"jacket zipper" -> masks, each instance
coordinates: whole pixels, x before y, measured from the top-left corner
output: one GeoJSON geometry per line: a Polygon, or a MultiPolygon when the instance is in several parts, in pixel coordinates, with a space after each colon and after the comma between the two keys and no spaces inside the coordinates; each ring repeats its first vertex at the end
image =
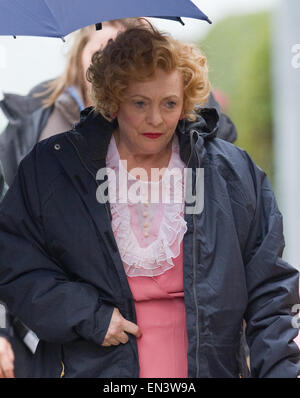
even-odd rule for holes
{"type": "Polygon", "coordinates": [[[196,377],[199,377],[199,352],[200,342],[199,323],[199,309],[197,304],[196,283],[196,229],[195,214],[193,214],[193,289],[194,299],[196,314],[196,377]]]}
{"type": "MultiPolygon", "coordinates": [[[[200,337],[199,328],[199,309],[197,304],[196,283],[196,266],[197,262],[196,255],[196,223],[195,214],[193,214],[193,292],[195,308],[196,316],[196,372],[196,377],[199,377],[199,372],[200,368],[199,359],[200,337]]],[[[196,154],[198,165],[200,165],[198,156],[197,151],[195,151],[195,145],[193,141],[193,131],[190,135],[191,152],[187,165],[188,166],[192,157],[192,153],[195,152],[196,154]]]]}

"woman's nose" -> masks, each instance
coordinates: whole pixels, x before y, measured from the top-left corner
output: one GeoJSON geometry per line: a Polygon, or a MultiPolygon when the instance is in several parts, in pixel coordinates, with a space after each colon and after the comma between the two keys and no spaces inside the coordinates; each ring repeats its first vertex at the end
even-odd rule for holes
{"type": "Polygon", "coordinates": [[[150,107],[147,113],[146,119],[147,123],[148,123],[154,126],[157,126],[161,124],[163,120],[161,113],[161,110],[158,108],[160,107],[150,107]]]}

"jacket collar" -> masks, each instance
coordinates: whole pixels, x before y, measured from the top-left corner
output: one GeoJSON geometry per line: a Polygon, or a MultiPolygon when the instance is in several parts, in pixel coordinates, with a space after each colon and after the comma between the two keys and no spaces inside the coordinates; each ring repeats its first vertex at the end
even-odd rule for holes
{"type": "Polygon", "coordinates": [[[206,156],[206,152],[204,143],[216,137],[219,127],[219,116],[217,110],[214,108],[198,108],[195,113],[196,115],[196,120],[191,122],[186,119],[182,119],[177,126],[176,132],[179,138],[181,159],[189,166],[196,167],[200,167],[206,156]]]}
{"type": "MultiPolygon", "coordinates": [[[[195,150],[198,152],[198,158],[204,159],[206,152],[204,146],[204,142],[212,139],[216,136],[219,126],[219,117],[215,108],[203,108],[196,111],[197,120],[191,122],[185,119],[179,121],[176,130],[179,139],[180,149],[180,155],[183,161],[187,164],[200,167],[199,162],[196,161],[195,150]]],[[[112,134],[117,125],[115,122],[110,122],[104,118],[101,114],[96,113],[92,107],[83,110],[80,115],[80,122],[73,129],[78,133],[76,145],[80,152],[85,152],[85,155],[92,161],[99,164],[104,164],[112,134]]]]}
{"type": "Polygon", "coordinates": [[[114,123],[112,123],[107,120],[100,114],[96,113],[92,107],[88,107],[80,113],[80,120],[78,124],[73,128],[79,133],[80,143],[85,145],[85,149],[88,153],[89,157],[92,161],[105,161],[107,153],[110,140],[115,127],[114,123]]]}

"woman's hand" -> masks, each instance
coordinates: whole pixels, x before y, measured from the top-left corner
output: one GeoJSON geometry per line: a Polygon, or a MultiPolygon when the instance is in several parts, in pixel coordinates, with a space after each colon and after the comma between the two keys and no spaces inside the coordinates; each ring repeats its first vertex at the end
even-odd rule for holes
{"type": "Polygon", "coordinates": [[[14,356],[13,351],[11,345],[8,340],[4,337],[0,337],[0,378],[14,378],[14,356]]]}
{"type": "Polygon", "coordinates": [[[120,343],[125,344],[128,342],[129,338],[127,334],[128,333],[135,335],[138,339],[142,333],[137,325],[127,320],[122,316],[117,308],[114,308],[110,323],[105,337],[102,344],[101,344],[104,348],[112,345],[116,346],[120,344],[120,343]]]}

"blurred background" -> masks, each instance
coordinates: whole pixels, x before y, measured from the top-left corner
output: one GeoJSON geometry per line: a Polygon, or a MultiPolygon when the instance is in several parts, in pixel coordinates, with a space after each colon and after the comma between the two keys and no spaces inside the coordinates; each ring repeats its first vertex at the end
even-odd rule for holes
{"type": "MultiPolygon", "coordinates": [[[[300,0],[194,0],[195,4],[212,20],[212,25],[199,21],[183,18],[186,26],[182,26],[177,22],[154,19],[151,21],[160,29],[171,32],[176,39],[196,43],[208,57],[211,81],[215,95],[225,113],[229,115],[235,124],[238,132],[238,140],[234,143],[247,151],[256,163],[267,173],[277,197],[279,207],[283,215],[286,246],[283,258],[300,269],[300,194],[300,60],[300,0]]],[[[61,39],[29,37],[0,37],[0,92],[10,92],[25,94],[36,84],[55,77],[63,71],[66,54],[72,40],[72,35],[68,35],[65,44],[61,39]]],[[[0,132],[5,128],[6,122],[4,115],[0,113],[0,132]]]]}

